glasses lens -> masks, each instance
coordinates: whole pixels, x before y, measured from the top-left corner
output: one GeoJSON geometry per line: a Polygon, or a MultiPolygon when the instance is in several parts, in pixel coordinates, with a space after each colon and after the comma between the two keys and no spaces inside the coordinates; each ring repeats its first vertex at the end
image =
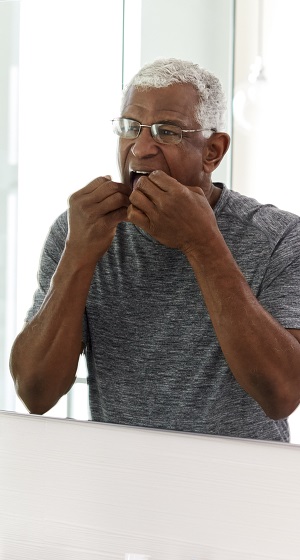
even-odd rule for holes
{"type": "Polygon", "coordinates": [[[112,121],[113,127],[113,132],[119,136],[123,138],[137,138],[139,134],[140,130],[140,124],[136,121],[130,119],[122,118],[118,118],[120,119],[115,119],[112,121]]]}
{"type": "Polygon", "coordinates": [[[180,127],[176,125],[168,124],[155,124],[151,126],[153,136],[158,142],[166,144],[178,144],[182,139],[182,131],[180,127]]]}

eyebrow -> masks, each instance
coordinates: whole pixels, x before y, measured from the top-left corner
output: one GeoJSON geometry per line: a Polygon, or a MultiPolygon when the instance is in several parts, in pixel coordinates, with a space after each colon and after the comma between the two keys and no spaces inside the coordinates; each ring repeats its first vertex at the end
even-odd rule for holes
{"type": "MultiPolygon", "coordinates": [[[[177,120],[179,119],[172,119],[168,118],[170,119],[161,119],[157,120],[151,124],[167,124],[179,126],[181,128],[185,128],[187,125],[182,121],[177,120]]],[[[139,120],[135,118],[123,115],[121,118],[124,118],[132,120],[140,123],[141,124],[139,120]]]]}
{"type": "Polygon", "coordinates": [[[176,119],[162,119],[158,121],[158,124],[171,124],[179,126],[181,128],[185,128],[185,126],[188,126],[183,123],[183,122],[176,119]]]}

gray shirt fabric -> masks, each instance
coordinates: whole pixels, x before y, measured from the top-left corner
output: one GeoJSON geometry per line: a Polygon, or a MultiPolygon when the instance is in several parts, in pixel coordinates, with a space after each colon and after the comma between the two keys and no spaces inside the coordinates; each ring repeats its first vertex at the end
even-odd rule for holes
{"type": "MultiPolygon", "coordinates": [[[[261,408],[237,383],[223,356],[192,269],[183,254],[178,250],[165,247],[134,225],[124,222],[119,225],[111,247],[97,264],[87,300],[83,325],[83,338],[86,345],[90,406],[92,420],[209,434],[280,441],[289,441],[289,431],[287,419],[276,421],[269,419],[261,408]]],[[[223,191],[214,209],[220,231],[252,290],[264,308],[286,328],[300,328],[300,217],[268,205],[264,205],[218,184],[223,191]]],[[[61,255],[67,233],[67,214],[63,213],[51,227],[41,258],[38,288],[26,319],[30,320],[40,308],[61,255]]]]}

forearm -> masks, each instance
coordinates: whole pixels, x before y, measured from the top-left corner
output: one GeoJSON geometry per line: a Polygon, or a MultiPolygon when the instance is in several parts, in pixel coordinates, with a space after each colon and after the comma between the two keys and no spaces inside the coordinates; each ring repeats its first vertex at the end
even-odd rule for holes
{"type": "Polygon", "coordinates": [[[212,245],[205,251],[194,251],[187,256],[193,269],[206,304],[214,328],[226,361],[239,384],[258,402],[270,417],[281,418],[289,415],[299,403],[300,385],[300,343],[270,315],[260,304],[254,295],[221,236],[216,236],[212,245]]]}
{"type": "Polygon", "coordinates": [[[32,413],[42,414],[51,408],[70,388],[74,382],[79,358],[82,347],[82,320],[89,288],[93,272],[93,267],[78,269],[76,263],[65,251],[52,279],[49,291],[39,312],[17,337],[12,349],[10,363],[11,370],[19,396],[32,413]]]}

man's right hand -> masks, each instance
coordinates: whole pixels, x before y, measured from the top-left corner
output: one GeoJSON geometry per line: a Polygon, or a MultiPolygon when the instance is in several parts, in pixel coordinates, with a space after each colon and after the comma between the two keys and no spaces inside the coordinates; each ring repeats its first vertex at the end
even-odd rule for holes
{"type": "Polygon", "coordinates": [[[130,204],[129,197],[131,193],[131,189],[123,184],[112,181],[110,176],[104,176],[95,179],[85,187],[72,194],[69,199],[69,208],[68,215],[69,231],[67,239],[67,251],[75,253],[77,260],[83,264],[95,264],[103,255],[109,247],[114,237],[117,225],[121,222],[127,220],[127,209],[130,204]]]}
{"type": "Polygon", "coordinates": [[[43,414],[55,405],[58,400],[68,391],[74,382],[80,354],[82,350],[82,318],[91,281],[97,261],[108,249],[113,239],[118,223],[127,219],[127,210],[131,189],[120,183],[113,182],[109,176],[96,179],[70,197],[68,214],[69,228],[66,245],[50,284],[49,290],[40,309],[35,316],[18,335],[13,345],[10,358],[10,368],[18,394],[31,413],[43,414]]]}

